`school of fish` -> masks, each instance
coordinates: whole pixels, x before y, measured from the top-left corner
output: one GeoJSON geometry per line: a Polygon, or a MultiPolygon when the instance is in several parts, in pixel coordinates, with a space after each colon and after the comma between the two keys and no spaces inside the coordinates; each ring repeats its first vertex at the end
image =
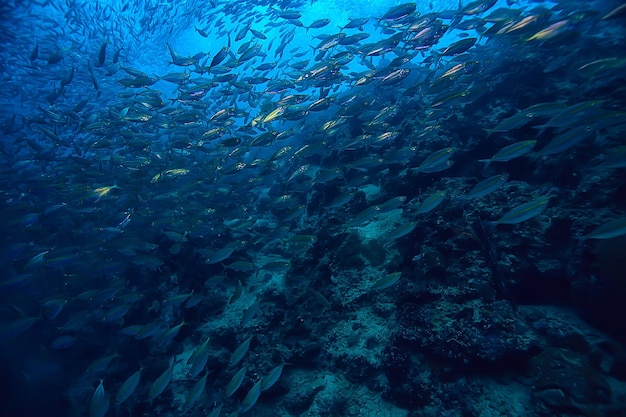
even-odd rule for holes
{"type": "MultiPolygon", "coordinates": [[[[307,268],[337,249],[325,245],[329,237],[356,235],[394,248],[434,224],[463,222],[464,217],[479,218],[492,236],[529,226],[539,217],[558,217],[564,205],[578,216],[565,240],[577,246],[626,235],[626,217],[621,198],[626,165],[625,8],[620,2],[491,0],[449,2],[441,9],[436,3],[390,3],[380,15],[345,14],[341,23],[334,12],[312,20],[306,13],[318,1],[218,0],[157,1],[10,0],[2,3],[0,121],[2,249],[0,346],[19,346],[22,338],[32,338],[66,362],[66,353],[78,352],[64,380],[79,396],[74,407],[91,417],[124,416],[141,409],[179,415],[164,397],[175,391],[184,397],[177,412],[203,409],[212,416],[243,414],[254,408],[289,369],[289,359],[275,338],[265,335],[278,293],[292,294],[297,280],[298,302],[290,302],[293,314],[273,322],[297,319],[302,302],[330,312],[343,294],[307,282],[307,268]],[[577,194],[583,180],[594,185],[583,194],[577,194]],[[249,356],[272,358],[262,364],[249,356]]],[[[363,286],[363,294],[387,292],[411,274],[405,269],[387,268],[384,262],[363,286]]]]}

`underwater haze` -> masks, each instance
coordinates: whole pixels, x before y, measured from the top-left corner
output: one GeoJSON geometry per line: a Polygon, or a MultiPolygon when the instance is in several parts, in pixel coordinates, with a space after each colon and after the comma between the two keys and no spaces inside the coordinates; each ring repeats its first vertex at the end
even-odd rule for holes
{"type": "Polygon", "coordinates": [[[418,2],[325,0],[4,0],[0,4],[0,417],[268,416],[477,417],[626,417],[626,4],[617,0],[435,0],[418,2]]]}

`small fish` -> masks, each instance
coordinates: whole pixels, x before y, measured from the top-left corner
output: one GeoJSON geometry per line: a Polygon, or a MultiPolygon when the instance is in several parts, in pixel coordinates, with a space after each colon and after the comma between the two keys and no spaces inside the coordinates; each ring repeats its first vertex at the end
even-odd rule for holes
{"type": "Polygon", "coordinates": [[[92,190],[88,195],[87,200],[94,203],[99,201],[104,197],[108,195],[112,191],[116,189],[120,189],[120,187],[115,184],[111,186],[108,186],[98,187],[92,190]]]}
{"type": "Polygon", "coordinates": [[[258,299],[259,298],[257,298],[254,303],[247,308],[244,312],[242,316],[241,322],[242,326],[247,326],[250,322],[256,316],[260,309],[260,303],[258,299]]]}
{"type": "Polygon", "coordinates": [[[442,56],[455,56],[465,52],[471,48],[477,42],[477,38],[467,38],[456,42],[446,47],[442,53],[442,56]]]}
{"type": "Polygon", "coordinates": [[[260,378],[250,390],[241,402],[239,408],[241,412],[245,412],[251,409],[256,403],[262,391],[263,378],[260,378]]]}
{"type": "Polygon", "coordinates": [[[232,304],[238,300],[242,294],[243,290],[243,286],[240,280],[239,279],[237,286],[234,291],[229,300],[229,303],[227,304],[232,304]]]}
{"type": "Polygon", "coordinates": [[[588,77],[592,77],[600,73],[608,71],[616,70],[622,68],[626,65],[626,58],[620,57],[609,57],[611,58],[606,58],[595,60],[585,64],[578,68],[578,72],[588,77]]]}
{"type": "Polygon", "coordinates": [[[152,401],[164,391],[167,387],[172,379],[174,367],[174,360],[172,360],[170,367],[163,372],[155,381],[151,387],[149,391],[149,401],[152,401]]]}
{"type": "Polygon", "coordinates": [[[336,197],[325,207],[329,209],[339,208],[343,206],[353,199],[352,198],[356,195],[356,191],[354,190],[350,190],[348,191],[343,193],[336,197]]]}
{"type": "Polygon", "coordinates": [[[315,290],[307,287],[307,291],[313,295],[318,302],[322,305],[324,309],[330,310],[332,309],[332,305],[331,304],[322,294],[315,290]]]}
{"type": "Polygon", "coordinates": [[[348,227],[356,227],[361,226],[366,223],[378,216],[379,212],[377,206],[372,206],[365,209],[360,212],[349,222],[347,224],[348,227]]]}
{"type": "Polygon", "coordinates": [[[78,339],[76,336],[68,335],[63,335],[58,337],[51,343],[50,348],[53,350],[63,350],[68,349],[75,345],[75,344],[78,339]]]}
{"type": "Polygon", "coordinates": [[[339,43],[342,39],[346,37],[346,33],[340,32],[339,33],[332,35],[329,36],[324,39],[319,43],[315,49],[319,51],[325,51],[330,49],[339,44],[339,43]]]}
{"type": "Polygon", "coordinates": [[[392,22],[397,21],[403,19],[415,11],[417,6],[416,3],[405,3],[391,8],[378,20],[381,21],[392,22]]]}
{"type": "Polygon", "coordinates": [[[208,417],[219,417],[220,413],[221,413],[222,405],[220,405],[211,411],[207,416],[208,417]]]}
{"type": "Polygon", "coordinates": [[[103,380],[101,379],[99,384],[92,396],[90,403],[89,409],[89,413],[90,417],[104,417],[108,410],[110,405],[110,398],[105,392],[103,385],[103,380]]]}
{"type": "Polygon", "coordinates": [[[205,367],[208,360],[210,354],[210,350],[208,348],[209,338],[207,338],[192,354],[187,361],[187,365],[191,365],[191,369],[189,371],[190,376],[193,378],[197,377],[200,373],[205,367]]]}
{"type": "Polygon", "coordinates": [[[330,23],[330,19],[324,18],[325,19],[320,19],[316,20],[306,27],[306,31],[307,33],[309,29],[314,29],[321,28],[329,24],[330,23]]]}
{"type": "Polygon", "coordinates": [[[167,344],[173,340],[177,335],[182,327],[186,324],[184,320],[181,323],[168,329],[166,332],[154,338],[161,344],[167,344]]]}
{"type": "Polygon", "coordinates": [[[263,392],[271,388],[278,380],[282,374],[285,363],[279,365],[274,368],[266,375],[262,377],[263,381],[261,388],[263,392]]]}
{"type": "Polygon", "coordinates": [[[247,369],[246,365],[235,373],[227,385],[226,384],[225,391],[226,397],[229,397],[235,393],[241,385],[245,376],[247,369]]]}
{"type": "Polygon", "coordinates": [[[496,226],[499,224],[517,224],[538,215],[544,211],[549,203],[550,197],[548,196],[542,196],[512,209],[501,217],[500,220],[488,222],[489,225],[496,226]]]}
{"type": "Polygon", "coordinates": [[[464,15],[473,15],[482,13],[494,6],[497,2],[497,0],[477,0],[467,4],[461,8],[460,13],[464,15]]]}
{"type": "Polygon", "coordinates": [[[399,207],[405,202],[407,197],[405,196],[398,196],[379,204],[376,206],[379,213],[380,214],[386,213],[399,207]]]}
{"type": "Polygon", "coordinates": [[[563,33],[568,29],[568,25],[570,22],[566,19],[559,21],[540,31],[536,33],[527,39],[527,41],[540,40],[546,40],[551,39],[563,33]]]}
{"type": "Polygon", "coordinates": [[[598,227],[586,235],[581,237],[576,238],[582,241],[589,239],[608,239],[620,236],[626,234],[626,217],[622,217],[611,221],[598,227]]]}
{"type": "Polygon", "coordinates": [[[353,28],[357,28],[361,31],[364,31],[363,27],[369,20],[369,18],[360,18],[350,19],[349,17],[349,21],[343,28],[342,26],[341,30],[353,28]]]}
{"type": "Polygon", "coordinates": [[[251,335],[235,349],[231,356],[229,363],[232,367],[233,366],[240,362],[244,357],[248,351],[250,346],[250,343],[254,335],[251,335]]]}
{"type": "Polygon", "coordinates": [[[50,65],[55,64],[59,62],[64,59],[64,58],[74,47],[75,46],[70,46],[72,47],[57,50],[57,51],[48,57],[47,61],[47,65],[50,65]]]}
{"type": "Polygon", "coordinates": [[[282,18],[288,20],[294,20],[299,19],[302,15],[299,11],[293,10],[281,10],[277,12],[277,15],[282,18]]]}
{"type": "Polygon", "coordinates": [[[99,86],[96,78],[92,68],[89,59],[88,62],[88,70],[90,74],[90,77],[92,81],[92,85],[93,85],[95,90],[99,91],[99,86]]]}
{"type": "Polygon", "coordinates": [[[207,32],[206,31],[201,29],[196,26],[194,26],[195,29],[202,37],[207,38],[209,36],[207,32]]]}
{"type": "Polygon", "coordinates": [[[416,214],[423,214],[427,213],[431,211],[435,208],[445,199],[446,195],[446,191],[444,190],[442,191],[438,191],[426,197],[422,202],[418,208],[416,214]]]}
{"type": "Polygon", "coordinates": [[[431,170],[445,165],[449,158],[453,155],[456,150],[456,147],[447,147],[433,152],[416,168],[412,169],[412,171],[417,173],[422,172],[437,172],[431,170]]]}
{"type": "Polygon", "coordinates": [[[45,261],[46,255],[51,251],[47,250],[46,250],[32,257],[25,265],[25,269],[29,269],[41,264],[45,261]]]}
{"type": "Polygon", "coordinates": [[[608,169],[626,168],[626,145],[621,145],[623,146],[618,146],[611,149],[607,150],[607,154],[605,158],[596,168],[601,170],[608,169]]]}
{"type": "Polygon", "coordinates": [[[115,404],[119,405],[126,401],[134,392],[138,385],[140,381],[143,368],[141,368],[125,380],[126,381],[121,385],[115,397],[115,404]]]}
{"type": "Polygon", "coordinates": [[[495,175],[484,180],[475,185],[463,198],[477,198],[482,197],[489,194],[497,189],[503,185],[508,179],[509,175],[509,173],[501,174],[495,175]]]}
{"type": "Polygon", "coordinates": [[[550,127],[565,128],[579,126],[582,119],[591,119],[595,116],[605,113],[601,107],[604,102],[603,100],[590,100],[586,101],[580,102],[563,109],[552,117],[543,125],[534,126],[535,129],[544,129],[550,127]]]}
{"type": "Polygon", "coordinates": [[[96,64],[96,67],[100,67],[104,66],[104,64],[106,57],[106,49],[108,42],[109,44],[108,38],[101,46],[99,50],[98,56],[98,60],[96,64]]]}
{"type": "Polygon", "coordinates": [[[387,234],[386,237],[389,240],[393,240],[398,239],[411,233],[416,227],[419,222],[417,220],[412,222],[408,222],[400,225],[396,227],[387,234]]]}
{"type": "Polygon", "coordinates": [[[193,386],[186,399],[186,403],[185,404],[188,409],[199,399],[206,390],[206,386],[208,374],[208,370],[205,375],[193,386]]]}
{"type": "Polygon", "coordinates": [[[37,59],[38,58],[39,50],[39,45],[37,40],[33,49],[34,50],[32,50],[29,58],[31,62],[37,59]]]}
{"type": "Polygon", "coordinates": [[[267,39],[267,36],[263,33],[254,29],[250,28],[249,30],[253,35],[255,37],[263,40],[267,39]]]}
{"type": "Polygon", "coordinates": [[[603,16],[601,20],[605,20],[609,19],[618,18],[626,16],[626,4],[623,4],[618,6],[605,15],[603,16]]]}
{"type": "Polygon", "coordinates": [[[28,330],[32,327],[34,323],[40,319],[40,317],[32,317],[28,318],[24,318],[15,320],[8,323],[4,323],[0,324],[0,342],[8,341],[22,333],[28,330]]]}
{"type": "Polygon", "coordinates": [[[378,280],[370,287],[370,291],[375,291],[385,289],[390,287],[394,285],[398,282],[401,277],[402,273],[400,272],[395,272],[386,275],[378,280]]]}
{"type": "Polygon", "coordinates": [[[583,141],[596,135],[596,130],[588,126],[583,125],[566,131],[555,137],[551,141],[538,151],[533,154],[533,156],[542,157],[555,154],[560,153],[573,147],[583,141]]]}
{"type": "Polygon", "coordinates": [[[485,170],[491,162],[505,162],[522,156],[528,154],[532,150],[535,145],[537,141],[535,140],[525,140],[523,141],[517,142],[510,145],[506,146],[500,150],[492,157],[488,159],[482,159],[478,161],[485,163],[485,170]]]}

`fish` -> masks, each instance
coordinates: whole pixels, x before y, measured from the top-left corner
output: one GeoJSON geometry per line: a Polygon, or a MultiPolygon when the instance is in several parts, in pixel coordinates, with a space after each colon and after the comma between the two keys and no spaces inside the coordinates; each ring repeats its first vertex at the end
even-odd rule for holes
{"type": "Polygon", "coordinates": [[[349,20],[347,24],[341,28],[342,31],[346,29],[357,28],[362,31],[364,30],[363,28],[365,24],[369,21],[369,18],[349,18],[349,20]]]}
{"type": "Polygon", "coordinates": [[[537,198],[536,198],[531,201],[516,207],[507,212],[499,220],[487,222],[488,225],[492,226],[496,226],[500,224],[517,224],[532,218],[542,213],[547,207],[550,200],[550,196],[542,196],[537,198]]]}
{"type": "MultiPolygon", "coordinates": [[[[494,226],[527,222],[525,232],[509,234],[507,247],[535,246],[528,260],[541,263],[548,251],[542,250],[569,221],[585,226],[575,238],[589,244],[622,235],[621,182],[626,164],[623,140],[626,122],[622,95],[626,60],[622,51],[624,7],[610,2],[491,0],[432,2],[353,2],[334,9],[329,2],[207,1],[66,1],[2,2],[2,105],[0,153],[5,244],[0,252],[4,267],[0,285],[10,303],[4,303],[0,341],[14,347],[10,357],[33,364],[80,353],[79,367],[56,381],[58,392],[82,392],[84,415],[102,378],[100,414],[108,397],[115,407],[104,415],[124,414],[123,407],[148,414],[174,414],[198,409],[234,415],[252,411],[268,388],[278,404],[286,394],[278,388],[287,353],[268,332],[262,337],[252,328],[275,329],[281,322],[298,324],[324,340],[336,326],[322,326],[325,318],[341,326],[346,308],[358,314],[380,290],[391,304],[407,297],[396,290],[405,284],[418,289],[427,283],[403,281],[407,276],[417,246],[436,247],[464,265],[481,250],[497,281],[497,263],[486,238],[478,242],[468,232],[466,220],[482,216],[494,226]],[[556,212],[561,217],[551,228],[530,226],[532,217],[542,222],[556,212]],[[248,367],[235,391],[225,385],[244,364],[248,367]],[[191,353],[185,364],[164,364],[162,358],[191,353]],[[546,189],[566,189],[561,198],[547,200],[546,189]],[[359,271],[371,277],[361,282],[350,281],[359,271]],[[176,401],[164,401],[170,388],[176,401]],[[18,349],[29,343],[42,349],[18,349]]],[[[593,273],[592,257],[584,255],[572,263],[593,273]]],[[[561,258],[566,248],[553,245],[550,253],[561,258]]]]}
{"type": "Polygon", "coordinates": [[[601,20],[605,20],[623,17],[626,15],[626,5],[623,4],[616,7],[602,17],[601,20]]]}
{"type": "Polygon", "coordinates": [[[228,304],[232,304],[236,302],[241,296],[243,292],[243,286],[240,280],[239,280],[235,289],[229,300],[228,304]]]}
{"type": "Polygon", "coordinates": [[[321,51],[325,51],[330,49],[338,45],[341,40],[346,37],[346,33],[340,32],[333,35],[331,35],[322,40],[315,48],[316,50],[321,51]]]}
{"type": "Polygon", "coordinates": [[[61,335],[51,342],[50,347],[53,350],[63,350],[68,349],[75,345],[78,339],[78,337],[70,335],[61,335]]]}
{"type": "Polygon", "coordinates": [[[597,170],[615,169],[622,168],[626,167],[626,146],[618,146],[608,150],[606,156],[601,163],[597,165],[597,170]]]}
{"type": "Polygon", "coordinates": [[[324,18],[313,21],[309,26],[306,26],[307,33],[309,29],[316,29],[321,28],[326,26],[330,23],[330,19],[324,18]]]}
{"type": "Polygon", "coordinates": [[[105,62],[106,56],[106,47],[109,42],[107,38],[101,45],[98,54],[98,59],[95,65],[97,67],[103,67],[105,62]]]}
{"type": "Polygon", "coordinates": [[[134,392],[138,386],[140,381],[143,368],[140,369],[127,378],[122,384],[118,390],[115,397],[115,404],[119,406],[121,404],[125,402],[134,392]]]}
{"type": "Polygon", "coordinates": [[[455,42],[447,47],[441,52],[441,56],[453,56],[461,54],[467,51],[476,44],[478,38],[466,38],[455,42]]]}
{"type": "Polygon", "coordinates": [[[447,163],[449,158],[453,155],[456,150],[456,147],[447,147],[431,153],[417,168],[410,169],[415,173],[426,172],[436,172],[441,167],[448,167],[447,163]]]}
{"type": "Polygon", "coordinates": [[[35,42],[35,44],[30,54],[29,59],[31,62],[36,60],[39,56],[39,43],[37,39],[35,42]]]}
{"type": "Polygon", "coordinates": [[[74,49],[74,45],[70,46],[72,47],[59,49],[48,57],[47,61],[47,65],[51,65],[56,64],[60,62],[68,55],[70,51],[74,49]]]}
{"type": "Polygon", "coordinates": [[[534,128],[543,130],[549,127],[558,128],[567,128],[576,126],[580,124],[582,119],[595,117],[604,113],[601,107],[604,102],[601,100],[589,100],[577,103],[567,107],[556,114],[552,117],[543,125],[534,126],[534,128]]]}
{"type": "Polygon", "coordinates": [[[416,227],[420,223],[417,221],[412,221],[399,225],[386,234],[386,238],[389,240],[393,240],[398,239],[407,235],[411,233],[416,227]]]}
{"type": "Polygon", "coordinates": [[[25,269],[29,269],[33,268],[42,264],[46,261],[46,257],[50,252],[49,250],[45,250],[35,255],[27,261],[25,265],[25,269]]]}
{"type": "Polygon", "coordinates": [[[505,184],[508,179],[509,175],[508,173],[494,175],[478,183],[462,197],[467,198],[479,198],[489,194],[493,192],[505,184]]]}
{"type": "Polygon", "coordinates": [[[184,57],[176,52],[168,42],[166,42],[166,45],[170,54],[171,58],[170,64],[181,66],[189,66],[197,64],[197,60],[193,57],[184,57]]]}
{"type": "Polygon", "coordinates": [[[604,224],[597,227],[586,235],[576,238],[580,241],[583,241],[591,239],[609,239],[620,236],[626,234],[626,217],[621,217],[610,221],[604,224]]]}
{"type": "Polygon", "coordinates": [[[205,367],[210,355],[210,351],[208,348],[209,338],[207,338],[199,347],[195,349],[191,356],[187,359],[187,364],[191,366],[189,373],[190,377],[194,378],[198,376],[202,371],[205,367]]]}
{"type": "Polygon", "coordinates": [[[521,111],[503,120],[497,125],[493,128],[488,131],[490,135],[495,132],[507,132],[511,130],[517,129],[531,122],[533,117],[535,117],[535,114],[531,112],[521,111]]]}
{"type": "Polygon", "coordinates": [[[258,400],[262,391],[263,378],[260,378],[253,386],[246,395],[241,402],[239,406],[240,412],[246,412],[250,410],[254,406],[258,400]]]}
{"type": "Polygon", "coordinates": [[[570,21],[567,19],[563,19],[552,24],[546,28],[539,31],[528,38],[527,41],[542,40],[546,40],[551,39],[562,34],[566,32],[570,29],[570,21]]]}
{"type": "Polygon", "coordinates": [[[89,409],[89,413],[90,417],[104,417],[106,414],[110,406],[110,398],[106,393],[103,386],[103,380],[101,379],[98,385],[91,398],[89,409]]]}
{"type": "Polygon", "coordinates": [[[221,413],[222,405],[220,405],[212,410],[207,416],[208,417],[219,417],[220,413],[221,413]]]}
{"type": "Polygon", "coordinates": [[[229,361],[230,366],[233,366],[240,362],[248,352],[253,335],[250,335],[247,339],[242,342],[233,352],[229,361]]]}
{"type": "MultiPolygon", "coordinates": [[[[230,52],[230,46],[226,46],[224,46],[215,55],[212,59],[209,68],[213,68],[216,67],[225,60],[228,56],[230,52]]],[[[230,41],[229,40],[229,45],[230,45],[230,41]]]]}
{"type": "Polygon", "coordinates": [[[241,323],[243,326],[247,326],[254,318],[256,316],[260,309],[260,303],[258,299],[256,299],[254,303],[247,308],[244,312],[242,316],[241,323]]]}
{"type": "Polygon", "coordinates": [[[280,378],[282,374],[284,366],[287,364],[283,363],[278,365],[269,371],[268,374],[263,376],[262,379],[261,390],[266,391],[270,389],[280,378]]]}
{"type": "Polygon", "coordinates": [[[427,213],[431,211],[441,204],[447,195],[447,191],[441,190],[442,191],[437,191],[423,199],[422,203],[421,203],[417,209],[416,214],[423,214],[427,213]]]}
{"type": "Polygon", "coordinates": [[[199,35],[205,38],[208,38],[209,36],[209,35],[206,31],[206,30],[198,28],[198,27],[194,25],[195,30],[197,31],[199,35]]]}
{"type": "Polygon", "coordinates": [[[568,130],[555,137],[548,143],[540,149],[532,154],[532,156],[539,157],[543,157],[563,152],[575,146],[581,142],[596,135],[596,131],[589,126],[584,125],[579,127],[568,130]]]}
{"type": "Polygon", "coordinates": [[[389,9],[380,17],[379,21],[384,22],[392,22],[401,20],[405,18],[411,14],[415,11],[417,7],[416,3],[404,3],[393,7],[389,9]]]}
{"type": "Polygon", "coordinates": [[[36,322],[40,320],[40,317],[25,317],[0,325],[0,341],[6,341],[10,340],[23,333],[29,330],[36,322]]]}
{"type": "Polygon", "coordinates": [[[149,401],[153,402],[152,401],[161,394],[163,393],[172,380],[174,368],[174,361],[172,358],[171,364],[155,381],[152,385],[149,391],[148,396],[149,401]]]}
{"type": "Polygon", "coordinates": [[[207,380],[208,374],[208,370],[203,377],[195,384],[190,391],[188,397],[187,395],[185,405],[189,410],[193,405],[197,401],[204,393],[206,389],[207,380]]]}
{"type": "Polygon", "coordinates": [[[177,335],[182,327],[186,324],[184,320],[181,323],[168,329],[165,333],[162,334],[157,336],[156,339],[157,342],[162,344],[166,344],[172,341],[177,335]]]}
{"type": "Polygon", "coordinates": [[[626,58],[620,57],[610,57],[595,60],[582,65],[577,69],[577,71],[587,77],[593,77],[603,73],[609,73],[618,69],[626,67],[626,58]]]}
{"type": "Polygon", "coordinates": [[[407,196],[398,196],[390,199],[380,204],[376,204],[376,209],[379,214],[383,214],[398,208],[407,200],[407,196]]]}
{"type": "Polygon", "coordinates": [[[523,140],[506,146],[501,149],[489,159],[481,159],[478,161],[485,163],[485,169],[493,162],[506,162],[519,157],[529,154],[532,150],[537,142],[537,140],[523,140]]]}
{"type": "Polygon", "coordinates": [[[401,277],[402,273],[400,272],[395,272],[386,275],[374,282],[370,288],[370,291],[376,291],[392,287],[398,282],[401,277]]]}
{"type": "Polygon", "coordinates": [[[330,302],[323,295],[317,291],[311,288],[307,288],[307,292],[308,292],[313,295],[316,300],[322,305],[325,310],[332,310],[332,306],[330,302]]]}
{"type": "Polygon", "coordinates": [[[230,397],[238,390],[242,383],[248,368],[244,366],[237,371],[233,376],[225,388],[225,393],[226,397],[230,397]]]}
{"type": "Polygon", "coordinates": [[[464,15],[474,15],[482,13],[488,10],[494,6],[497,2],[497,0],[476,0],[469,3],[460,9],[460,13],[464,15]]]}

